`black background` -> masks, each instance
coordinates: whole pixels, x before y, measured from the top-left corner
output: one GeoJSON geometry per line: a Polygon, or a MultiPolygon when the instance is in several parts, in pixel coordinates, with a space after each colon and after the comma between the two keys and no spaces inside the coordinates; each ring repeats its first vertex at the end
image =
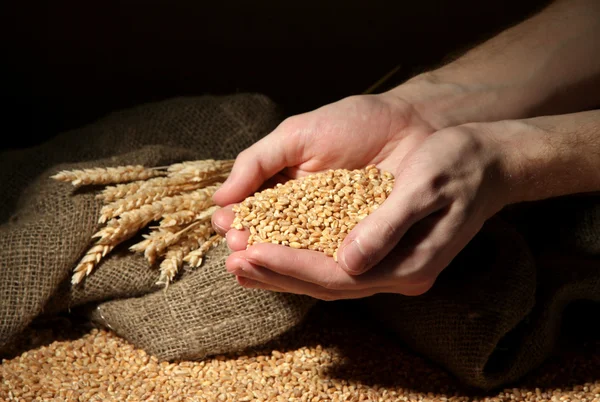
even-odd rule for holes
{"type": "Polygon", "coordinates": [[[492,2],[467,0],[378,1],[255,1],[251,2],[233,1],[212,2],[192,1],[114,1],[92,2],[80,1],[6,2],[2,13],[3,101],[2,148],[26,147],[40,142],[61,131],[87,124],[113,110],[171,97],[242,92],[262,92],[278,102],[287,114],[303,112],[348,95],[361,93],[396,66],[402,67],[380,90],[397,84],[420,71],[435,66],[529,15],[546,2],[509,0],[492,2]]]}

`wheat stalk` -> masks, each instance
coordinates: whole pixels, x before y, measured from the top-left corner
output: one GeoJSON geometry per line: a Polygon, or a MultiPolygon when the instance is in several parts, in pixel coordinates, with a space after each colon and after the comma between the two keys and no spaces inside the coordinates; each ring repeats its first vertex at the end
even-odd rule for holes
{"type": "Polygon", "coordinates": [[[115,184],[106,187],[96,197],[104,203],[98,221],[102,226],[91,238],[97,240],[80,260],[73,271],[72,285],[79,283],[92,272],[99,262],[119,244],[137,234],[146,227],[151,231],[143,236],[144,240],[130,247],[130,251],[143,253],[151,266],[162,257],[158,282],[168,286],[189,254],[194,266],[199,266],[205,253],[216,244],[220,238],[214,234],[210,221],[212,214],[219,208],[212,202],[212,196],[229,174],[233,165],[233,160],[214,160],[187,161],[163,167],[148,168],[136,165],[66,171],[62,171],[51,177],[56,180],[70,182],[75,186],[115,184]],[[159,222],[154,226],[150,226],[150,222],[159,222]]]}

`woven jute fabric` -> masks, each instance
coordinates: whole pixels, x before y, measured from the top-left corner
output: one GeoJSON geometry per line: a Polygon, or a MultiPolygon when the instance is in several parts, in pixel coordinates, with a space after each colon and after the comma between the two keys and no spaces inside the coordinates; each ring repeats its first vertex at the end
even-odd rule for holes
{"type": "Polygon", "coordinates": [[[89,126],[69,132],[35,148],[2,154],[0,169],[5,172],[0,181],[3,196],[0,200],[0,211],[3,221],[0,232],[0,349],[8,349],[15,338],[35,317],[94,303],[92,318],[115,330],[119,334],[162,359],[201,358],[209,354],[234,351],[265,342],[296,325],[316,301],[307,297],[271,293],[264,291],[244,291],[224,269],[224,261],[229,252],[225,245],[215,249],[200,268],[186,271],[167,291],[155,284],[158,272],[141,257],[130,252],[125,244],[114,251],[81,286],[70,287],[71,271],[90,244],[90,237],[98,229],[96,224],[101,206],[93,188],[74,190],[69,184],[52,181],[49,176],[60,170],[66,169],[133,164],[160,166],[193,159],[230,159],[273,129],[281,121],[276,106],[264,96],[249,94],[225,97],[202,97],[190,99],[174,99],[113,114],[89,126]]]}
{"type": "MultiPolygon", "coordinates": [[[[117,248],[80,286],[70,287],[71,271],[90,244],[90,236],[95,233],[100,205],[93,188],[77,190],[48,178],[58,170],[131,164],[158,166],[191,159],[230,159],[273,129],[281,119],[274,104],[264,96],[247,94],[222,97],[181,98],[141,106],[110,115],[93,124],[61,135],[34,148],[1,154],[0,245],[0,352],[7,352],[16,338],[37,317],[81,307],[94,320],[152,354],[165,360],[200,359],[209,355],[237,351],[271,340],[299,324],[317,301],[301,296],[242,289],[224,269],[224,261],[230,250],[224,245],[212,251],[201,268],[187,269],[166,291],[155,285],[158,274],[141,256],[129,252],[127,243],[117,248]]],[[[512,207],[489,220],[481,231],[442,274],[432,289],[423,296],[377,295],[360,302],[366,310],[401,341],[435,361],[469,385],[489,389],[516,380],[536,367],[552,353],[558,338],[565,312],[575,301],[600,302],[600,196],[592,194],[512,207]]]]}
{"type": "Polygon", "coordinates": [[[517,380],[538,366],[554,353],[561,331],[561,325],[570,306],[583,302],[589,303],[592,314],[584,319],[600,321],[600,207],[600,194],[591,194],[544,201],[512,208],[490,219],[478,234],[440,276],[432,289],[421,297],[405,297],[398,295],[377,295],[366,300],[370,310],[380,321],[411,347],[434,360],[471,385],[488,390],[517,380]]]}

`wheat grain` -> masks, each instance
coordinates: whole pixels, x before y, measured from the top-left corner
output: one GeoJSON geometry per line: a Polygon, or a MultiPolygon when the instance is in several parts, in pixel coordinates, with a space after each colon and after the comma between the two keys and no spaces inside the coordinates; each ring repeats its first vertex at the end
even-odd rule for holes
{"type": "MultiPolygon", "coordinates": [[[[600,402],[599,353],[600,343],[593,342],[581,352],[554,359],[546,363],[524,380],[503,388],[482,392],[465,387],[443,369],[383,335],[381,331],[361,328],[358,324],[347,324],[352,319],[334,310],[322,314],[329,307],[325,306],[304,323],[299,331],[292,331],[266,347],[248,349],[240,353],[212,356],[199,360],[181,360],[174,362],[163,362],[110,331],[103,329],[80,330],[74,324],[36,327],[26,332],[23,337],[36,340],[36,345],[17,356],[2,361],[0,368],[0,401],[181,401],[216,402],[221,401],[308,402],[312,401],[349,402],[379,401],[384,402],[524,402],[577,401],[600,402]]],[[[249,315],[248,324],[253,324],[249,315]]]]}
{"type": "Polygon", "coordinates": [[[280,184],[249,197],[240,204],[234,206],[235,217],[232,227],[239,230],[246,228],[250,233],[248,245],[268,242],[300,249],[307,249],[323,252],[337,260],[337,250],[346,236],[358,223],[383,203],[392,190],[394,182],[393,176],[387,172],[380,172],[374,165],[351,171],[345,169],[331,170],[280,184]]]}

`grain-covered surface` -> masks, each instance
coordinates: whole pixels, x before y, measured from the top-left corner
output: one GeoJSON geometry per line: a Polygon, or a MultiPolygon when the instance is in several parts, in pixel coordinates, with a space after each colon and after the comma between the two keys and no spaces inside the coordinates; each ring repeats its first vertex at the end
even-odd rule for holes
{"type": "Polygon", "coordinates": [[[29,331],[23,353],[3,362],[0,368],[0,399],[10,401],[101,401],[105,400],[156,401],[579,401],[600,401],[600,342],[587,340],[579,347],[566,350],[519,383],[486,393],[469,390],[444,371],[396,343],[366,320],[356,321],[351,302],[343,308],[332,302],[324,308],[315,310],[303,325],[266,346],[235,355],[222,355],[199,362],[186,361],[177,363],[162,362],[108,331],[73,324],[68,320],[56,320],[29,331]]]}

